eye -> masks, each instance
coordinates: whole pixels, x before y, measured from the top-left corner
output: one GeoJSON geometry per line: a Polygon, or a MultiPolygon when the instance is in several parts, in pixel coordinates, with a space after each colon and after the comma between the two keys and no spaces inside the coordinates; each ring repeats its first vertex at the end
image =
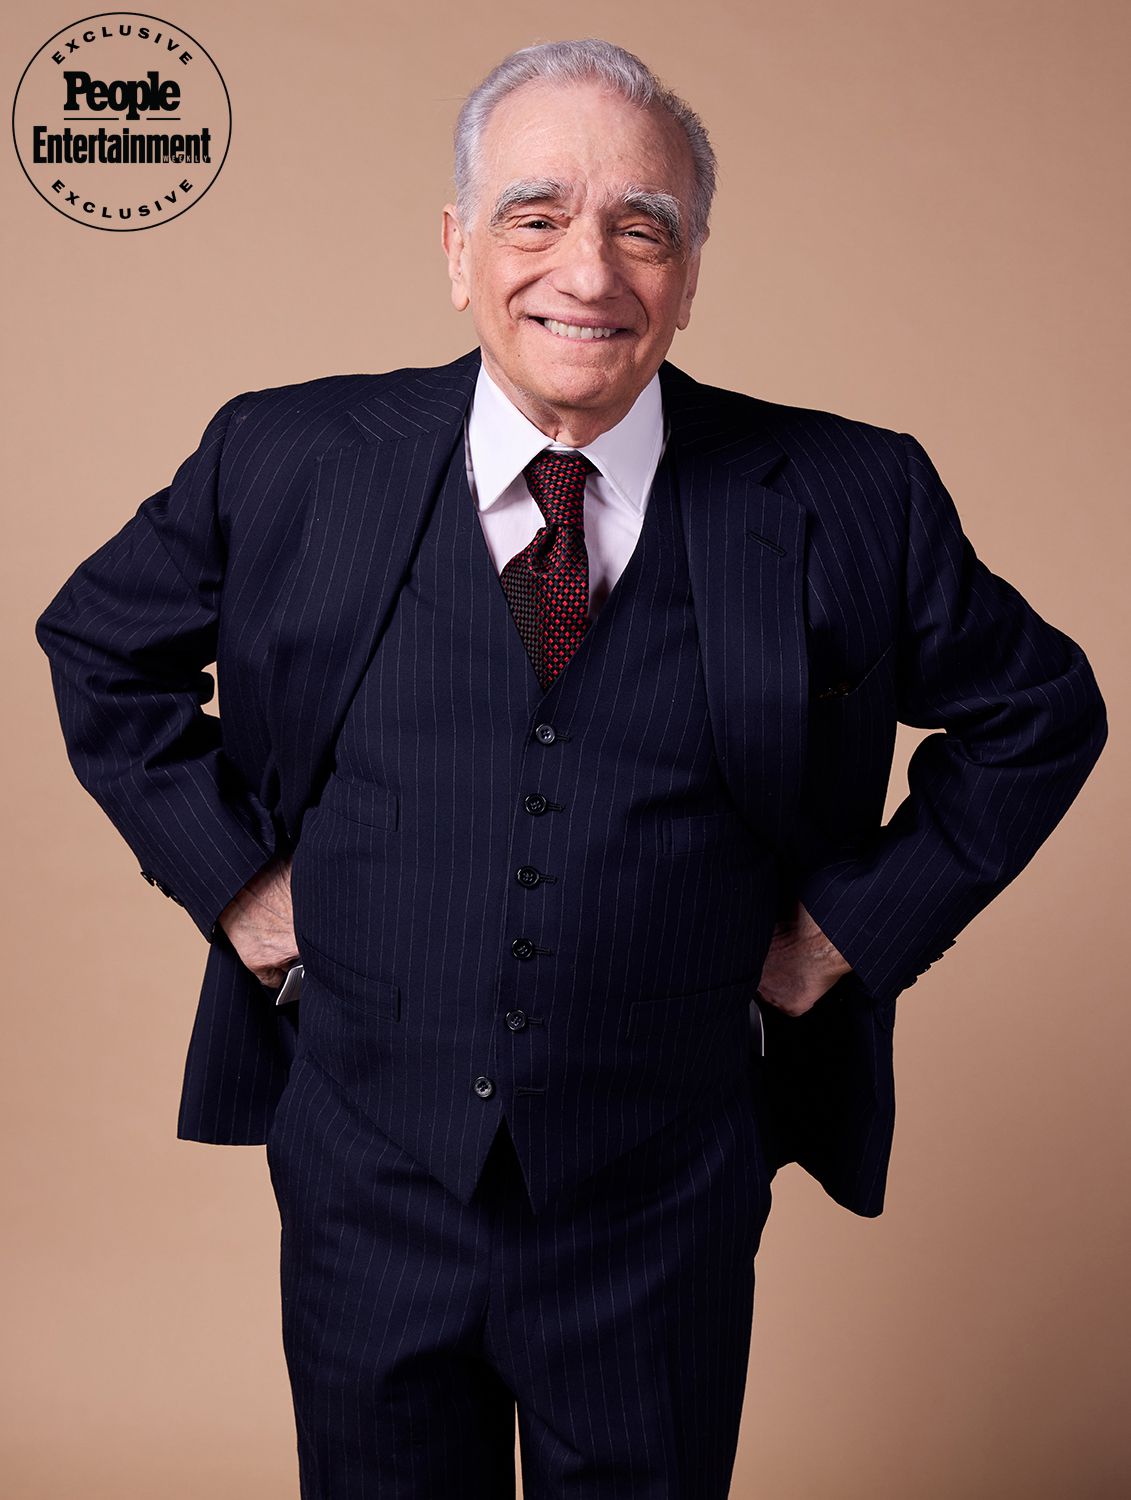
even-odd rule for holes
{"type": "Polygon", "coordinates": [[[670,239],[665,231],[651,226],[644,226],[636,225],[630,226],[621,231],[622,237],[634,241],[642,248],[646,248],[651,252],[668,252],[671,248],[670,239]]]}
{"type": "Polygon", "coordinates": [[[518,227],[522,228],[541,227],[552,227],[547,219],[537,217],[523,222],[518,227]]]}

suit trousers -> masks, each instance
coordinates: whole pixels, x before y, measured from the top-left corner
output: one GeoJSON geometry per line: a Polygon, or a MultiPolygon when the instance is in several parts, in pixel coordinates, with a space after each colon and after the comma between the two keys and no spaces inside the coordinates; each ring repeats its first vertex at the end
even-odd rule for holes
{"type": "Polygon", "coordinates": [[[295,1410],[301,1497],[314,1500],[514,1500],[516,1410],[524,1500],[722,1500],[729,1494],[745,1388],[754,1299],[754,1259],[771,1202],[770,1180],[759,1135],[753,1072],[735,1089],[700,1100],[535,1215],[504,1120],[467,1206],[371,1123],[312,1055],[300,1049],[268,1135],[267,1156],[281,1222],[282,1333],[295,1410]]]}

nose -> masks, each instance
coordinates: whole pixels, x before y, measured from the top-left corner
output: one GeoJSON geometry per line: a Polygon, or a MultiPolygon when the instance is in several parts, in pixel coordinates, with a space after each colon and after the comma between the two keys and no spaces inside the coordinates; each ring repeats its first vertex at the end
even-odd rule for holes
{"type": "Polygon", "coordinates": [[[561,240],[550,280],[556,290],[581,302],[598,302],[616,295],[621,289],[621,281],[610,247],[599,228],[576,220],[561,240]]]}

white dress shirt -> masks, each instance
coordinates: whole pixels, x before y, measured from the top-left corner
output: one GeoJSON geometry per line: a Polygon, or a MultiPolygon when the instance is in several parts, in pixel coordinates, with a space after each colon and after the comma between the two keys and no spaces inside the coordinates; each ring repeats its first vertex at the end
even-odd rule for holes
{"type": "Polygon", "coordinates": [[[497,572],[528,543],[546,522],[523,478],[522,469],[543,449],[582,452],[598,470],[587,476],[584,500],[584,532],[589,563],[590,619],[595,617],[636,546],[655,472],[664,448],[665,434],[658,372],[651,378],[623,419],[579,450],[549,439],[513,403],[481,364],[465,429],[465,450],[468,478],[484,535],[497,572]]]}

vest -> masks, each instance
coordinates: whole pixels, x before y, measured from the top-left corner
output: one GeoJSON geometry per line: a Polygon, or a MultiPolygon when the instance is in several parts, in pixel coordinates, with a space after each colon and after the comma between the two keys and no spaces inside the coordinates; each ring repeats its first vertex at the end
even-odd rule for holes
{"type": "Polygon", "coordinates": [[[670,445],[657,470],[636,548],[568,665],[543,693],[515,626],[467,484],[462,434],[453,449],[389,619],[343,720],[320,800],[306,813],[291,872],[295,930],[304,970],[299,1043],[371,1122],[467,1205],[497,1131],[510,1131],[534,1212],[710,1094],[737,1085],[750,1068],[751,1004],[775,918],[775,865],[772,850],[743,822],[719,772],[708,715],[670,445]]]}

